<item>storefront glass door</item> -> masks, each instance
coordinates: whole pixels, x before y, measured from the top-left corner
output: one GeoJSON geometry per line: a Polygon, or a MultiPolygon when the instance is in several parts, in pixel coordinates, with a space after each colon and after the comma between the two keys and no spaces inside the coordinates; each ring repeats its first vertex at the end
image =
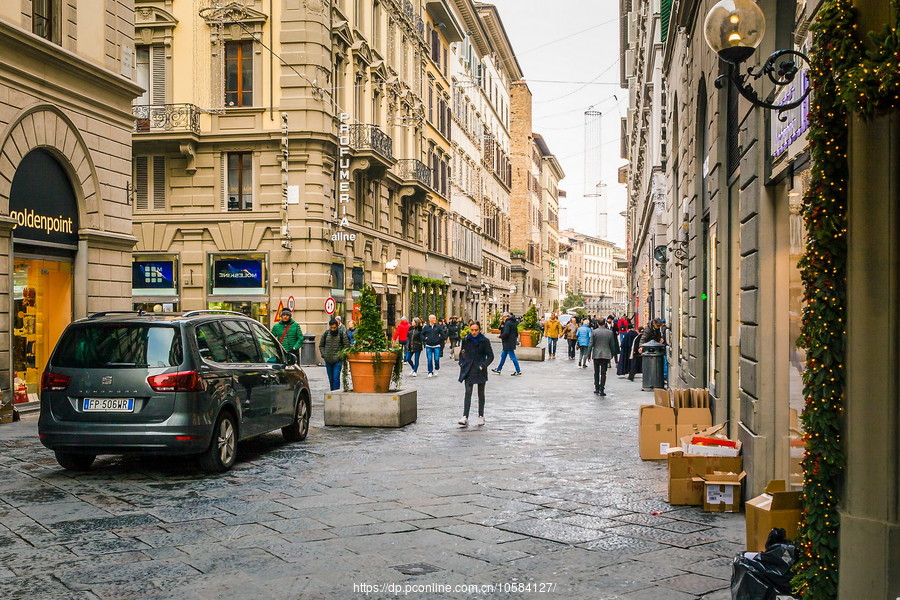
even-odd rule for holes
{"type": "Polygon", "coordinates": [[[14,265],[13,356],[15,403],[37,401],[41,375],[60,335],[72,319],[72,263],[57,260],[16,258],[14,265]]]}

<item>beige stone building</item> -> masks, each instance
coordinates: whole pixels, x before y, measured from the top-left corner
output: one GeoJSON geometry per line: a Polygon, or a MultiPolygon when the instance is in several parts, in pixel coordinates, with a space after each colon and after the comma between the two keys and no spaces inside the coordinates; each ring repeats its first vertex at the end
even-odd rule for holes
{"type": "Polygon", "coordinates": [[[243,4],[211,2],[198,12],[188,3],[138,2],[138,55],[155,96],[135,105],[135,234],[140,240],[135,257],[135,305],[236,309],[269,324],[278,306],[293,306],[305,331],[317,333],[326,327],[325,299],[335,298],[337,314],[352,319],[362,285],[373,285],[388,328],[404,313],[445,315],[451,269],[449,197],[450,163],[449,44],[460,39],[460,28],[446,2],[371,2],[306,0],[291,7],[248,0],[243,4]],[[140,277],[161,271],[172,274],[154,285],[140,277]]]}
{"type": "Polygon", "coordinates": [[[540,135],[532,131],[532,95],[526,82],[521,80],[512,83],[511,100],[511,122],[512,184],[510,205],[512,221],[510,242],[512,262],[512,313],[521,314],[534,304],[540,313],[550,312],[559,296],[556,274],[549,271],[556,269],[555,263],[558,240],[559,182],[564,176],[564,172],[540,135]],[[548,244],[553,244],[552,249],[548,249],[548,244]]]}
{"type": "Polygon", "coordinates": [[[542,162],[541,175],[541,244],[542,254],[541,259],[544,278],[543,294],[541,300],[542,312],[558,311],[559,303],[561,299],[559,277],[559,212],[560,198],[559,185],[565,174],[559,162],[550,150],[544,138],[539,134],[533,133],[536,145],[540,153],[542,162]]]}
{"type": "MultiPolygon", "coordinates": [[[[325,300],[334,297],[337,314],[353,319],[362,285],[372,284],[389,330],[403,316],[476,316],[486,302],[481,279],[485,221],[471,179],[464,180],[460,151],[465,146],[470,163],[481,164],[482,131],[475,132],[475,121],[489,123],[483,112],[492,111],[497,137],[506,131],[502,99],[484,90],[470,93],[492,97],[466,132],[453,101],[462,83],[473,80],[465,68],[483,71],[493,58],[494,35],[482,15],[496,10],[464,0],[303,1],[292,7],[249,0],[237,4],[208,0],[198,13],[190,4],[138,0],[136,31],[139,73],[149,92],[135,104],[135,234],[140,240],[135,253],[134,304],[141,307],[216,308],[242,311],[268,324],[279,306],[293,306],[304,331],[319,333],[327,321],[325,300]],[[467,44],[479,50],[464,68],[460,56],[467,44]]],[[[507,89],[515,69],[504,68],[496,84],[507,89]]],[[[503,173],[508,160],[496,162],[495,173],[503,173]]],[[[508,156],[508,141],[495,155],[508,156]]],[[[505,243],[502,237],[489,237],[494,246],[505,243]]]]}
{"type": "Polygon", "coordinates": [[[6,0],[0,4],[0,141],[0,281],[0,385],[6,399],[11,393],[17,403],[36,403],[42,371],[63,329],[73,320],[98,311],[129,309],[132,237],[130,196],[131,100],[142,92],[134,82],[133,2],[80,0],[56,1],[6,0]]]}

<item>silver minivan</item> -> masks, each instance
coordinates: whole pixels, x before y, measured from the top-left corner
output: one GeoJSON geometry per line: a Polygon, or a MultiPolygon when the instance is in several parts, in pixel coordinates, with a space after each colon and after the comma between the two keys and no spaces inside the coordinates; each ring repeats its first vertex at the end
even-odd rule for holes
{"type": "Polygon", "coordinates": [[[311,403],[308,379],[294,358],[262,324],[241,314],[221,311],[192,311],[179,314],[102,312],[69,324],[60,338],[41,378],[39,433],[42,444],[55,452],[58,463],[69,470],[87,470],[98,455],[127,453],[196,455],[203,470],[223,473],[234,465],[238,442],[280,428],[287,441],[302,441],[308,435],[311,403]]]}

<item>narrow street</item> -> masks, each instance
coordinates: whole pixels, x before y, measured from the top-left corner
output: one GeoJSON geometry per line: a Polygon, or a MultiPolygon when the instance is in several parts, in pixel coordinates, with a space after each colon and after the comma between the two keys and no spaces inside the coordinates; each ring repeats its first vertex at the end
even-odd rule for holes
{"type": "Polygon", "coordinates": [[[451,362],[434,378],[405,378],[405,384],[419,389],[419,420],[399,431],[323,427],[324,368],[308,367],[316,399],[311,434],[305,443],[287,445],[275,434],[241,445],[235,469],[221,477],[198,474],[189,460],[101,457],[89,474],[65,473],[36,438],[36,415],[0,428],[0,549],[0,597],[69,599],[354,598],[496,598],[549,597],[646,600],[727,599],[731,557],[743,549],[743,515],[705,514],[697,507],[670,507],[665,501],[666,465],[639,461],[636,440],[637,407],[652,397],[637,384],[611,376],[606,399],[592,395],[591,372],[565,359],[522,365],[524,376],[513,379],[509,366],[488,382],[487,425],[459,428],[462,390],[451,362]]]}

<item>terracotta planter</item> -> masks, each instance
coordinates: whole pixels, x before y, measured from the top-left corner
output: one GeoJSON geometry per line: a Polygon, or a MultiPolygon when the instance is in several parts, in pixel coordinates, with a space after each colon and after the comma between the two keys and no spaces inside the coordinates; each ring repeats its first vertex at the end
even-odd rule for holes
{"type": "Polygon", "coordinates": [[[521,347],[533,347],[535,346],[534,342],[532,338],[532,331],[527,330],[519,332],[519,336],[521,347]]]}
{"type": "Polygon", "coordinates": [[[489,333],[495,334],[499,334],[500,333],[500,329],[491,329],[490,328],[489,333]]]}
{"type": "Polygon", "coordinates": [[[384,393],[389,391],[392,373],[397,355],[397,353],[385,351],[376,353],[372,352],[360,352],[349,354],[347,356],[352,382],[353,392],[362,393],[384,393]],[[380,355],[380,360],[376,363],[376,354],[380,355]]]}

